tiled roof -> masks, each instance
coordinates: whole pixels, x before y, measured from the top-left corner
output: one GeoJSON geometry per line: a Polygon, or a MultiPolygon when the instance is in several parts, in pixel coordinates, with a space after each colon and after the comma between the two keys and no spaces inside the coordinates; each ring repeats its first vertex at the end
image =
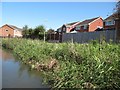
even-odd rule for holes
{"type": "Polygon", "coordinates": [[[112,19],[116,19],[115,18],[117,15],[117,13],[115,13],[111,15],[104,20],[112,19]]]}
{"type": "MultiPolygon", "coordinates": [[[[88,24],[97,19],[101,17],[95,17],[97,18],[88,19],[81,22],[79,21],[70,23],[64,24],[66,27],[71,27],[71,25],[73,25],[77,23],[79,23],[76,25],[79,25],[88,24]]],[[[58,28],[59,29],[62,27],[58,28]]]]}
{"type": "Polygon", "coordinates": [[[79,21],[75,22],[74,22],[66,24],[67,25],[72,25],[78,22],[79,21]]]}
{"type": "Polygon", "coordinates": [[[98,18],[100,17],[95,17],[97,18],[88,19],[83,21],[79,24],[77,25],[88,24],[93,21],[97,19],[98,18]]]}
{"type": "Polygon", "coordinates": [[[14,29],[21,30],[23,29],[17,27],[13,25],[7,25],[14,29]]]}

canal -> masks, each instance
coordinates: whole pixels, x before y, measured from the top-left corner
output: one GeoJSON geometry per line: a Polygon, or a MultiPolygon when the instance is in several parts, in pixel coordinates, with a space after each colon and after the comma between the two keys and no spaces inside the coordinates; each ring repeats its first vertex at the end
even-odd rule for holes
{"type": "Polygon", "coordinates": [[[10,51],[5,51],[7,50],[0,49],[0,63],[2,60],[2,88],[48,88],[48,85],[43,84],[43,80],[41,76],[41,73],[40,72],[32,71],[25,65],[21,63],[17,60],[16,59],[10,51]]]}

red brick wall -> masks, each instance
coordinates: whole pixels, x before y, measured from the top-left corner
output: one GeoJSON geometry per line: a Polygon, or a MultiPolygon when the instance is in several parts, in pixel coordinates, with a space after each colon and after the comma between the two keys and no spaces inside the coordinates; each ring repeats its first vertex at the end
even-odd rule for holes
{"type": "Polygon", "coordinates": [[[6,25],[5,25],[1,27],[0,30],[0,36],[4,36],[5,37],[9,35],[12,37],[14,36],[14,30],[8,26],[6,25]],[[6,31],[7,30],[9,31],[6,31]]]}
{"type": "Polygon", "coordinates": [[[97,19],[90,24],[89,27],[89,32],[95,31],[98,27],[97,26],[103,27],[103,21],[100,17],[99,19],[97,19]]]}

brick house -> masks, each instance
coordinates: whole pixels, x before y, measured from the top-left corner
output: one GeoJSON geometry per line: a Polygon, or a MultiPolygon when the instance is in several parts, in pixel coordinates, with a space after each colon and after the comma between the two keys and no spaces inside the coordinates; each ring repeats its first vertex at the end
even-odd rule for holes
{"type": "Polygon", "coordinates": [[[0,37],[22,37],[22,29],[19,28],[15,26],[6,24],[1,27],[0,28],[0,37]]]}
{"type": "Polygon", "coordinates": [[[81,22],[77,25],[76,24],[75,30],[79,32],[92,32],[97,30],[98,29],[104,28],[103,27],[103,19],[100,17],[95,17],[97,18],[88,19],[81,22]]]}
{"type": "Polygon", "coordinates": [[[120,21],[118,26],[117,23],[118,25],[117,20],[118,14],[116,13],[115,13],[111,15],[104,20],[104,29],[109,30],[116,30],[120,25],[120,21]]]}
{"type": "Polygon", "coordinates": [[[61,27],[57,29],[57,32],[68,33],[74,30],[76,25],[77,25],[81,22],[77,21],[79,22],[76,22],[65,24],[61,27]]]}
{"type": "Polygon", "coordinates": [[[97,30],[99,27],[100,29],[103,28],[103,19],[100,17],[95,17],[97,18],[88,19],[81,22],[80,21],[67,24],[65,24],[61,27],[57,29],[58,32],[67,33],[74,31],[79,32],[91,32],[97,30]]]}

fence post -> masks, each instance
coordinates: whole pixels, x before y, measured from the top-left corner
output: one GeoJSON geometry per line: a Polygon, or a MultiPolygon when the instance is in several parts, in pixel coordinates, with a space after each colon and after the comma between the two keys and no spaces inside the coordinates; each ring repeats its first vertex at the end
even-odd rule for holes
{"type": "Polygon", "coordinates": [[[74,42],[73,37],[73,33],[72,36],[71,42],[73,43],[74,42]]]}
{"type": "Polygon", "coordinates": [[[44,44],[45,42],[45,30],[44,32],[44,44]]]}
{"type": "Polygon", "coordinates": [[[59,41],[60,43],[60,33],[58,33],[58,34],[59,39],[58,37],[59,41]]]}
{"type": "Polygon", "coordinates": [[[120,19],[117,19],[116,22],[116,41],[119,42],[120,40],[120,24],[119,26],[120,22],[120,19]]]}

